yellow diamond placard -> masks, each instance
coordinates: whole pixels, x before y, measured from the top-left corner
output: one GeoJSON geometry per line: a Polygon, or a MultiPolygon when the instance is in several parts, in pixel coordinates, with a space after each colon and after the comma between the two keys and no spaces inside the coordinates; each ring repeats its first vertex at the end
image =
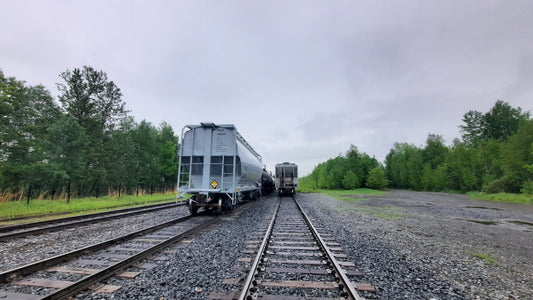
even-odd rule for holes
{"type": "Polygon", "coordinates": [[[214,189],[216,189],[218,185],[218,182],[215,180],[213,180],[210,185],[212,185],[210,186],[214,189]]]}

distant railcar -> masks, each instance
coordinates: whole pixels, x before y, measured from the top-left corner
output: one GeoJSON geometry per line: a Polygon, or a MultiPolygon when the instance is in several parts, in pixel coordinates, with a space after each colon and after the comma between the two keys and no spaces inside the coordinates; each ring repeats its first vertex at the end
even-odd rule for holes
{"type": "Polygon", "coordinates": [[[287,194],[294,195],[295,191],[298,186],[298,169],[295,163],[284,162],[275,166],[275,186],[277,190],[280,195],[287,194]]]}
{"type": "Polygon", "coordinates": [[[258,198],[261,193],[262,158],[238,132],[235,126],[230,124],[218,125],[211,123],[202,123],[198,125],[186,125],[182,131],[181,146],[179,150],[179,161],[177,199],[187,197],[190,213],[195,215],[199,208],[210,209],[216,209],[220,212],[232,209],[236,204],[245,200],[258,198]]]}

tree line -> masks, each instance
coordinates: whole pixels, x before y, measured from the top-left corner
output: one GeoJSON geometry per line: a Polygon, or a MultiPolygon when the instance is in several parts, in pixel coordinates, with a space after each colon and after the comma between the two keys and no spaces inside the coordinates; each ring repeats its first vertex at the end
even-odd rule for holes
{"type": "Polygon", "coordinates": [[[163,122],[157,127],[144,120],[138,123],[130,116],[123,100],[121,91],[105,73],[87,65],[60,73],[61,82],[57,84],[59,92],[57,102],[43,85],[32,86],[14,77],[6,77],[0,69],[0,191],[2,198],[8,200],[34,197],[51,198],[78,196],[97,196],[105,194],[145,193],[174,188],[177,174],[177,137],[169,124],[163,122]]]}
{"type": "Polygon", "coordinates": [[[376,189],[381,189],[386,187],[388,183],[382,165],[373,157],[371,158],[368,154],[359,152],[356,146],[351,145],[345,155],[339,154],[336,158],[330,159],[325,162],[318,164],[309,175],[299,179],[299,187],[304,190],[329,189],[355,189],[365,187],[376,189]]]}
{"type": "MultiPolygon", "coordinates": [[[[386,187],[424,191],[481,191],[489,193],[508,192],[533,194],[533,120],[528,112],[523,112],[521,108],[515,108],[499,99],[487,113],[472,110],[464,114],[460,127],[462,134],[461,139],[456,138],[450,146],[446,145],[441,135],[429,134],[425,146],[417,146],[406,143],[396,143],[387,155],[383,167],[376,161],[368,158],[366,154],[362,156],[361,161],[369,161],[371,166],[382,169],[385,179],[381,178],[381,186],[386,187]]],[[[367,181],[369,172],[368,164],[348,164],[350,151],[357,148],[352,145],[346,156],[339,156],[315,167],[312,173],[301,180],[301,186],[305,188],[349,189],[362,186],[372,187],[367,181]],[[357,174],[358,184],[350,184],[353,174],[357,174]]]]}

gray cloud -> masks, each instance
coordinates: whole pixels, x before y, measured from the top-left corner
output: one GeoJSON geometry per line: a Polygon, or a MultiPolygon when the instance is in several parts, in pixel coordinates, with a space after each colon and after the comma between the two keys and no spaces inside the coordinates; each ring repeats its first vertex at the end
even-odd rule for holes
{"type": "Polygon", "coordinates": [[[236,124],[243,135],[261,153],[268,168],[281,161],[294,161],[302,166],[302,174],[309,173],[314,165],[346,151],[351,143],[382,161],[394,142],[424,143],[428,133],[442,134],[448,143],[460,135],[458,128],[462,114],[471,109],[487,111],[498,98],[528,110],[533,110],[531,85],[533,53],[533,4],[529,1],[391,1],[387,2],[365,1],[272,1],[266,2],[236,1],[187,2],[183,1],[85,1],[28,1],[4,2],[0,28],[0,66],[4,73],[35,84],[42,83],[55,94],[59,74],[68,69],[89,65],[105,71],[123,92],[125,101],[137,120],[146,119],[155,124],[167,120],[179,133],[184,125],[204,121],[236,124]]]}

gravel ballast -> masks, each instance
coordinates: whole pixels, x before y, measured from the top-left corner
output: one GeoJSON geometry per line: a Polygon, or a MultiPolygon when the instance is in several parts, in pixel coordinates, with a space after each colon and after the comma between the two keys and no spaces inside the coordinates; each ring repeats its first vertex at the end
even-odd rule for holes
{"type": "Polygon", "coordinates": [[[161,223],[189,214],[188,209],[184,206],[176,206],[175,208],[162,210],[154,212],[106,221],[93,223],[95,224],[76,226],[65,230],[57,231],[0,241],[0,256],[2,259],[0,262],[0,272],[4,271],[32,263],[77,249],[92,245],[161,223]]]}
{"type": "MultiPolygon", "coordinates": [[[[532,259],[531,226],[506,222],[510,220],[533,223],[531,206],[471,200],[462,195],[400,191],[391,191],[383,196],[354,196],[354,201],[344,201],[320,194],[297,194],[297,198],[316,225],[320,224],[322,233],[331,233],[349,258],[364,275],[352,280],[373,285],[378,290],[374,293],[360,293],[368,299],[532,299],[531,263],[532,259]],[[494,262],[479,258],[476,254],[487,254],[494,262]],[[493,221],[496,225],[487,225],[470,221],[493,221]]],[[[266,199],[251,203],[239,214],[224,218],[219,225],[213,226],[202,235],[191,237],[191,241],[175,248],[176,252],[155,268],[143,272],[134,280],[109,279],[106,284],[122,285],[121,289],[111,295],[87,292],[80,298],[97,299],[207,299],[211,293],[239,291],[241,287],[223,284],[223,280],[229,278],[245,279],[247,273],[233,268],[246,265],[236,261],[242,257],[247,241],[256,240],[262,228],[273,212],[276,197],[272,196],[266,199]]]]}
{"type": "MultiPolygon", "coordinates": [[[[369,283],[377,289],[376,293],[362,293],[367,299],[533,299],[533,268],[531,263],[533,259],[533,206],[529,205],[470,200],[463,195],[401,191],[390,191],[386,195],[374,196],[354,195],[353,200],[340,200],[321,194],[297,194],[296,197],[321,231],[332,235],[348,257],[364,275],[352,279],[358,282],[369,283]]],[[[123,287],[111,295],[87,291],[76,297],[82,299],[207,299],[211,293],[227,293],[240,290],[241,286],[222,283],[227,278],[244,279],[247,274],[238,268],[247,265],[237,260],[243,257],[247,241],[257,240],[273,212],[277,197],[271,196],[237,209],[233,215],[223,216],[217,224],[206,229],[204,233],[190,237],[187,241],[180,243],[146,262],[157,265],[151,269],[144,270],[134,279],[110,278],[104,283],[123,287]]],[[[133,267],[129,271],[142,271],[133,267]]]]}

